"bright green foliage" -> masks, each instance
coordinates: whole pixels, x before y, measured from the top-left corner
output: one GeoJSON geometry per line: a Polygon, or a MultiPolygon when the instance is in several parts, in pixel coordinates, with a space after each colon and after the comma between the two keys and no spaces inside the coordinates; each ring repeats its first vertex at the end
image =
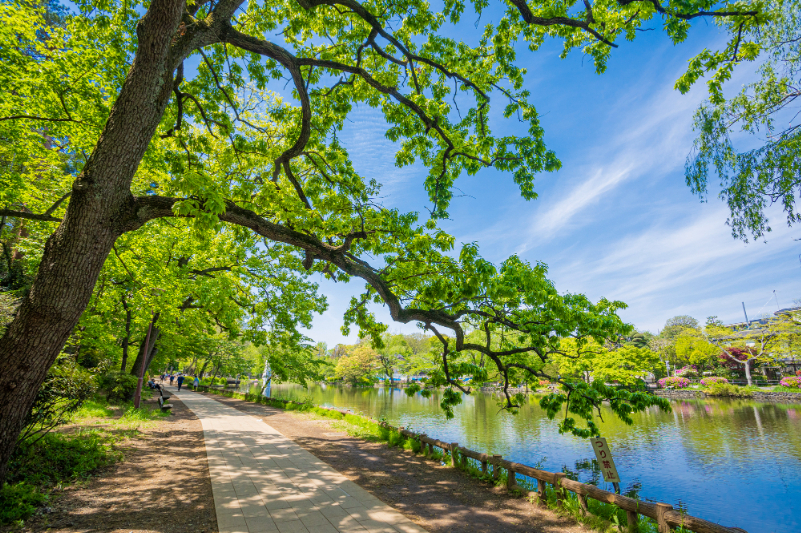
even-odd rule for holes
{"type": "MultiPolygon", "coordinates": [[[[711,99],[696,112],[695,126],[698,136],[686,164],[686,181],[693,191],[705,200],[710,188],[716,188],[711,182],[716,174],[720,184],[719,197],[728,204],[730,212],[729,224],[734,237],[743,240],[764,238],[771,229],[766,211],[773,204],[781,204],[788,226],[801,221],[795,202],[801,194],[801,144],[799,116],[796,112],[801,75],[801,4],[796,0],[772,0],[765,6],[773,22],[755,31],[748,22],[742,25],[743,39],[735,49],[731,45],[724,51],[715,54],[705,51],[691,63],[690,72],[700,73],[708,66],[719,71],[710,79],[711,99]],[[725,99],[720,84],[731,75],[731,70],[740,62],[761,59],[757,81],[745,84],[735,96],[725,99]],[[730,135],[743,132],[759,143],[758,147],[744,150],[736,147],[730,135]]],[[[729,24],[738,24],[734,18],[729,24]]],[[[746,144],[754,146],[750,139],[746,144]]]]}
{"type": "Polygon", "coordinates": [[[594,359],[593,376],[608,383],[610,382],[633,386],[642,381],[647,373],[651,371],[659,365],[659,359],[657,354],[648,348],[638,348],[631,346],[623,346],[617,349],[605,351],[594,359]]]}
{"type": "Polygon", "coordinates": [[[49,433],[40,440],[33,443],[21,443],[17,448],[9,466],[10,476],[6,479],[11,483],[22,481],[37,485],[54,485],[60,482],[74,481],[85,478],[93,471],[116,461],[120,456],[113,450],[111,440],[96,433],[89,432],[85,434],[65,435],[57,433],[49,433]]]}
{"type": "MultiPolygon", "coordinates": [[[[543,264],[531,265],[514,255],[496,266],[481,258],[474,243],[455,249],[454,238],[437,227],[436,220],[447,216],[455,180],[490,166],[509,174],[526,200],[535,198],[534,180],[539,173],[560,168],[558,159],[546,146],[538,115],[525,86],[526,70],[519,66],[518,50],[538,48],[547,37],[562,40],[565,53],[577,49],[590,56],[601,73],[613,47],[658,20],[674,43],[685,40],[693,17],[716,17],[729,34],[731,46],[751,52],[751,45],[741,40],[766,20],[761,3],[701,0],[541,3],[510,2],[493,21],[476,29],[473,22],[489,8],[485,1],[449,0],[436,8],[417,0],[357,2],[353,0],[237,3],[221,2],[190,4],[173,43],[215,24],[225,6],[237,15],[209,44],[182,52],[172,82],[173,96],[129,188],[141,206],[157,200],[172,209],[152,212],[156,220],[123,234],[109,257],[74,339],[74,345],[119,361],[123,345],[140,346],[154,314],[159,332],[157,363],[188,361],[193,370],[210,359],[216,371],[245,371],[255,365],[255,354],[245,357],[241,338],[291,358],[276,366],[289,377],[307,341],[297,330],[326,306],[306,277],[316,272],[336,280],[363,279],[368,287],[345,314],[345,329],[354,324],[381,349],[386,328],[367,309],[368,302],[386,303],[394,320],[419,323],[437,337],[437,350],[415,350],[417,368],[430,365],[431,385],[449,385],[442,407],[450,413],[470,384],[496,375],[506,386],[549,375],[551,360],[567,337],[577,344],[617,342],[632,331],[616,314],[624,303],[556,291],[543,264]],[[423,164],[428,171],[423,184],[430,200],[430,219],[420,224],[418,215],[380,206],[380,182],[358,174],[337,135],[356,106],[370,107],[386,121],[385,138],[397,143],[396,165],[423,164]],[[491,127],[501,117],[521,122],[516,135],[497,135],[491,127]]],[[[9,214],[0,227],[26,230],[16,245],[29,278],[36,271],[45,241],[68,204],[72,184],[93,151],[137,48],[137,22],[148,3],[71,2],[70,14],[54,18],[46,5],[0,5],[0,80],[4,88],[0,100],[0,208],[9,214]]],[[[730,75],[729,65],[702,53],[681,83],[683,88],[694,81],[700,67],[722,81],[730,75]]],[[[340,375],[357,382],[367,374],[367,354],[358,354],[363,361],[340,375]]],[[[646,399],[621,394],[610,399],[635,409],[645,408],[646,399]]],[[[519,399],[506,395],[505,407],[514,411],[519,399]]],[[[592,416],[579,402],[576,413],[592,416]]]]}
{"type": "Polygon", "coordinates": [[[630,415],[635,412],[641,411],[650,406],[655,405],[666,411],[670,411],[670,406],[667,400],[642,392],[634,392],[606,385],[599,381],[594,381],[590,384],[581,382],[572,384],[568,393],[551,393],[540,400],[540,406],[547,412],[549,417],[554,418],[562,406],[566,405],[565,417],[559,424],[560,433],[569,432],[580,437],[587,438],[600,435],[598,426],[593,420],[592,411],[603,401],[609,401],[609,405],[615,414],[628,425],[634,423],[630,415]],[[577,426],[576,419],[586,421],[586,427],[577,426]]]}
{"type": "Polygon", "coordinates": [[[129,401],[133,396],[138,384],[138,379],[129,373],[123,372],[111,372],[98,377],[98,387],[106,396],[109,401],[129,401]]]}
{"type": "Polygon", "coordinates": [[[738,331],[734,329],[712,324],[707,325],[704,331],[704,336],[707,341],[720,349],[720,355],[730,365],[739,365],[744,369],[748,387],[752,385],[751,370],[756,363],[774,362],[779,359],[787,357],[797,352],[801,335],[801,313],[796,311],[782,314],[763,323],[752,324],[748,329],[738,331]],[[741,360],[737,355],[737,350],[745,356],[741,360]]]}
{"type": "Polygon", "coordinates": [[[346,382],[354,385],[359,384],[371,383],[378,371],[377,354],[373,349],[365,345],[360,345],[354,349],[351,354],[343,356],[338,360],[336,368],[336,377],[346,382]]]}
{"type": "Polygon", "coordinates": [[[676,355],[680,361],[695,365],[706,365],[714,363],[720,353],[720,349],[716,346],[705,339],[700,331],[692,330],[686,330],[676,339],[675,346],[675,351],[676,355]]]}
{"type": "Polygon", "coordinates": [[[50,369],[46,378],[38,392],[31,410],[26,419],[24,428],[18,439],[21,441],[38,439],[60,424],[66,423],[70,418],[96,391],[95,376],[77,364],[71,356],[62,356],[50,369]]]}
{"type": "Polygon", "coordinates": [[[629,386],[637,385],[645,376],[649,372],[653,371],[660,363],[658,354],[648,348],[639,348],[632,345],[613,346],[605,347],[592,340],[580,348],[574,339],[564,339],[561,344],[562,353],[553,355],[552,361],[559,367],[559,372],[567,376],[586,380],[588,378],[608,383],[617,383],[629,386]]]}
{"type": "Polygon", "coordinates": [[[37,509],[41,506],[48,500],[48,496],[40,491],[35,487],[25,483],[9,484],[5,483],[0,489],[0,524],[9,524],[27,519],[35,513],[37,509]]]}
{"type": "Polygon", "coordinates": [[[274,382],[289,382],[298,383],[305,386],[308,381],[318,381],[322,380],[326,371],[331,367],[331,363],[324,358],[317,356],[309,344],[283,344],[274,342],[257,348],[258,356],[256,365],[252,369],[253,374],[259,376],[263,373],[265,361],[269,359],[274,382]]]}

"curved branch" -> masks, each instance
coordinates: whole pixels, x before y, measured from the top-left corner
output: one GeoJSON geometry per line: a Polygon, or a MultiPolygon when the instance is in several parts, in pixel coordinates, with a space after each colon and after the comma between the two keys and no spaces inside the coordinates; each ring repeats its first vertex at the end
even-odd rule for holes
{"type": "Polygon", "coordinates": [[[308,92],[300,67],[306,65],[313,66],[315,64],[301,61],[287,50],[273,43],[249,36],[238,31],[229,25],[223,36],[223,41],[239,48],[268,57],[277,61],[289,71],[298,94],[301,105],[301,130],[294,144],[280,155],[274,162],[273,181],[276,181],[279,173],[284,164],[303,152],[311,134],[311,107],[308,92]]]}
{"type": "Polygon", "coordinates": [[[7,216],[17,218],[23,218],[33,220],[43,221],[50,222],[60,222],[63,220],[46,213],[44,214],[38,214],[21,211],[12,210],[6,209],[0,209],[0,216],[7,216]]]}

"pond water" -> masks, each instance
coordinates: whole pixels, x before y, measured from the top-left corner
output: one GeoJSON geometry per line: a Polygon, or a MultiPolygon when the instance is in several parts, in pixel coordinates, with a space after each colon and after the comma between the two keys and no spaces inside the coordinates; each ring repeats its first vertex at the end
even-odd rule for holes
{"type": "MultiPolygon", "coordinates": [[[[623,492],[637,492],[642,499],[662,501],[684,509],[690,514],[728,526],[740,527],[751,533],[780,533],[801,531],[801,404],[777,404],[738,400],[677,400],[671,402],[672,413],[653,408],[634,416],[634,425],[627,426],[615,417],[609,409],[603,410],[602,435],[607,438],[620,475],[623,492]]],[[[429,399],[417,394],[410,398],[397,388],[355,389],[335,386],[313,385],[308,389],[292,384],[279,384],[272,387],[272,397],[297,400],[309,400],[317,405],[346,408],[377,418],[384,417],[389,423],[422,432],[446,442],[454,442],[480,452],[499,454],[510,460],[552,471],[571,471],[582,481],[591,481],[609,490],[613,488],[603,482],[593,464],[594,455],[588,441],[558,433],[556,421],[549,420],[539,406],[537,397],[532,395],[517,415],[499,411],[498,398],[482,393],[464,395],[462,404],[454,409],[455,418],[447,421],[439,406],[440,399],[435,392],[429,399]]]]}

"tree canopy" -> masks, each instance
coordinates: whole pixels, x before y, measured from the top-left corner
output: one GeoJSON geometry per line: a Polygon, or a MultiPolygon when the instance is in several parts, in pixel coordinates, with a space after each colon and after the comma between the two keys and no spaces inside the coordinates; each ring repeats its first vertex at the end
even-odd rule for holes
{"type": "Polygon", "coordinates": [[[801,3],[795,0],[772,0],[767,3],[772,22],[753,34],[753,41],[735,46],[721,54],[703,54],[694,61],[726,65],[713,80],[710,99],[699,108],[695,116],[695,130],[699,133],[686,163],[686,180],[691,189],[703,199],[718,186],[711,182],[715,177],[719,180],[719,196],[728,206],[730,213],[728,221],[734,237],[743,240],[765,238],[772,229],[767,211],[774,204],[780,205],[787,225],[792,226],[801,220],[796,204],[801,192],[801,123],[795,106],[801,94],[801,3]],[[760,60],[757,80],[747,83],[733,96],[726,98],[720,82],[728,78],[737,63],[760,60]]]}
{"type": "MultiPolygon", "coordinates": [[[[379,347],[385,327],[367,310],[368,302],[384,302],[395,321],[419,323],[440,340],[439,384],[466,390],[458,377],[487,375],[482,367],[459,359],[466,351],[487,356],[507,384],[522,375],[539,376],[564,338],[602,343],[632,332],[616,313],[624,303],[557,291],[547,277],[547,267],[512,256],[496,266],[481,257],[474,242],[459,246],[437,224],[447,215],[457,178],[490,167],[509,174],[525,199],[536,199],[535,176],[561,166],[549,149],[517,55],[522,49],[537,50],[548,37],[562,41],[565,53],[580,49],[602,73],[614,48],[658,20],[673,43],[685,40],[694,18],[709,17],[730,37],[722,50],[698,55],[678,85],[684,90],[703,74],[711,76],[713,93],[734,67],[724,57],[753,48],[752,36],[770,19],[761,3],[704,0],[530,3],[516,0],[500,5],[450,0],[437,7],[418,1],[299,0],[295,2],[267,2],[163,0],[95,3],[78,0],[55,16],[53,4],[16,3],[0,5],[0,79],[4,86],[0,107],[2,229],[27,246],[18,257],[29,277],[19,309],[0,340],[0,478],[28,407],[47,371],[93,301],[100,303],[96,283],[111,277],[122,282],[115,297],[144,300],[146,292],[132,290],[146,275],[131,267],[126,259],[165,265],[171,285],[151,284],[172,296],[161,306],[172,322],[181,297],[200,302],[205,311],[184,320],[213,321],[221,329],[270,321],[276,330],[292,335],[292,324],[321,307],[304,278],[316,272],[334,280],[362,279],[367,286],[345,314],[346,327],[355,325],[379,347]],[[386,122],[385,136],[397,144],[396,165],[422,164],[427,170],[422,182],[430,200],[429,217],[387,208],[380,203],[380,180],[355,172],[351,154],[336,136],[357,106],[373,108],[386,122]],[[191,255],[153,254],[145,235],[175,227],[178,246],[204,248],[191,255]],[[518,134],[500,135],[492,127],[498,117],[520,121],[518,134]],[[474,19],[494,8],[494,21],[475,28],[474,19]],[[223,268],[209,281],[191,272],[223,268]],[[234,244],[203,255],[223,237],[234,244]],[[127,243],[139,238],[142,243],[134,252],[127,243]]],[[[622,418],[659,400],[595,383],[591,386],[562,382],[571,392],[550,398],[549,411],[567,402],[569,411],[588,423],[583,429],[567,416],[561,428],[583,435],[597,433],[591,409],[607,398],[622,418]]],[[[459,397],[449,388],[444,408],[459,397]]],[[[507,394],[506,407],[515,408],[515,400],[507,394]]]]}

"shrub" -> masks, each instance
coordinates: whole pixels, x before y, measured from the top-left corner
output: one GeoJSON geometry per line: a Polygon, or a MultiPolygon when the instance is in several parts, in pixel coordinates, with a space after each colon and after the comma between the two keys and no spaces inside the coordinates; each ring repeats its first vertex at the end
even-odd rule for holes
{"type": "Polygon", "coordinates": [[[675,377],[669,377],[658,380],[658,384],[660,388],[665,388],[669,387],[676,388],[686,388],[690,386],[690,381],[683,377],[673,376],[675,377]]]}
{"type": "Polygon", "coordinates": [[[74,434],[47,433],[35,440],[23,441],[18,444],[9,461],[6,479],[7,483],[0,488],[0,525],[28,519],[42,505],[48,500],[48,488],[61,484],[86,478],[99,468],[109,465],[120,459],[122,454],[113,450],[111,444],[114,438],[93,432],[83,432],[74,434]]]}
{"type": "Polygon", "coordinates": [[[716,382],[706,389],[705,393],[710,396],[719,396],[742,397],[750,397],[753,395],[751,390],[727,383],[720,382],[716,382]]]}
{"type": "Polygon", "coordinates": [[[95,392],[93,376],[70,358],[61,358],[51,368],[38,392],[30,412],[26,419],[24,428],[19,437],[20,441],[33,438],[37,435],[46,433],[58,425],[66,422],[95,392]]]}
{"type": "Polygon", "coordinates": [[[34,514],[37,508],[44,504],[47,500],[47,495],[41,493],[37,488],[25,483],[18,483],[16,484],[4,484],[0,489],[0,524],[9,524],[21,520],[25,520],[34,514]]]}
{"type": "MultiPolygon", "coordinates": [[[[227,379],[223,377],[218,377],[214,378],[208,376],[201,379],[200,382],[201,385],[206,385],[210,386],[214,385],[218,385],[227,386],[227,379]]],[[[189,381],[190,385],[194,380],[192,377],[189,381]]],[[[187,381],[184,382],[187,383],[187,381]]]]}
{"type": "Polygon", "coordinates": [[[103,437],[94,432],[69,435],[50,433],[35,442],[20,442],[9,461],[8,472],[6,480],[10,483],[24,482],[36,486],[46,486],[86,478],[92,471],[113,463],[119,458],[119,454],[112,451],[110,437],[103,437]]]}
{"type": "Polygon", "coordinates": [[[711,386],[715,384],[720,383],[728,384],[730,382],[726,378],[720,377],[707,377],[700,380],[701,385],[706,386],[711,386]]]}
{"type": "Polygon", "coordinates": [[[785,377],[780,380],[780,386],[784,387],[797,389],[801,389],[801,376],[797,376],[793,377],[785,377]]]}
{"type": "Polygon", "coordinates": [[[138,378],[130,374],[121,372],[112,372],[107,374],[99,376],[97,379],[99,388],[105,392],[110,401],[118,400],[121,401],[127,401],[132,398],[136,390],[138,383],[138,378]]]}
{"type": "Polygon", "coordinates": [[[699,376],[698,371],[695,365],[685,366],[675,371],[675,377],[695,378],[699,376]]]}

